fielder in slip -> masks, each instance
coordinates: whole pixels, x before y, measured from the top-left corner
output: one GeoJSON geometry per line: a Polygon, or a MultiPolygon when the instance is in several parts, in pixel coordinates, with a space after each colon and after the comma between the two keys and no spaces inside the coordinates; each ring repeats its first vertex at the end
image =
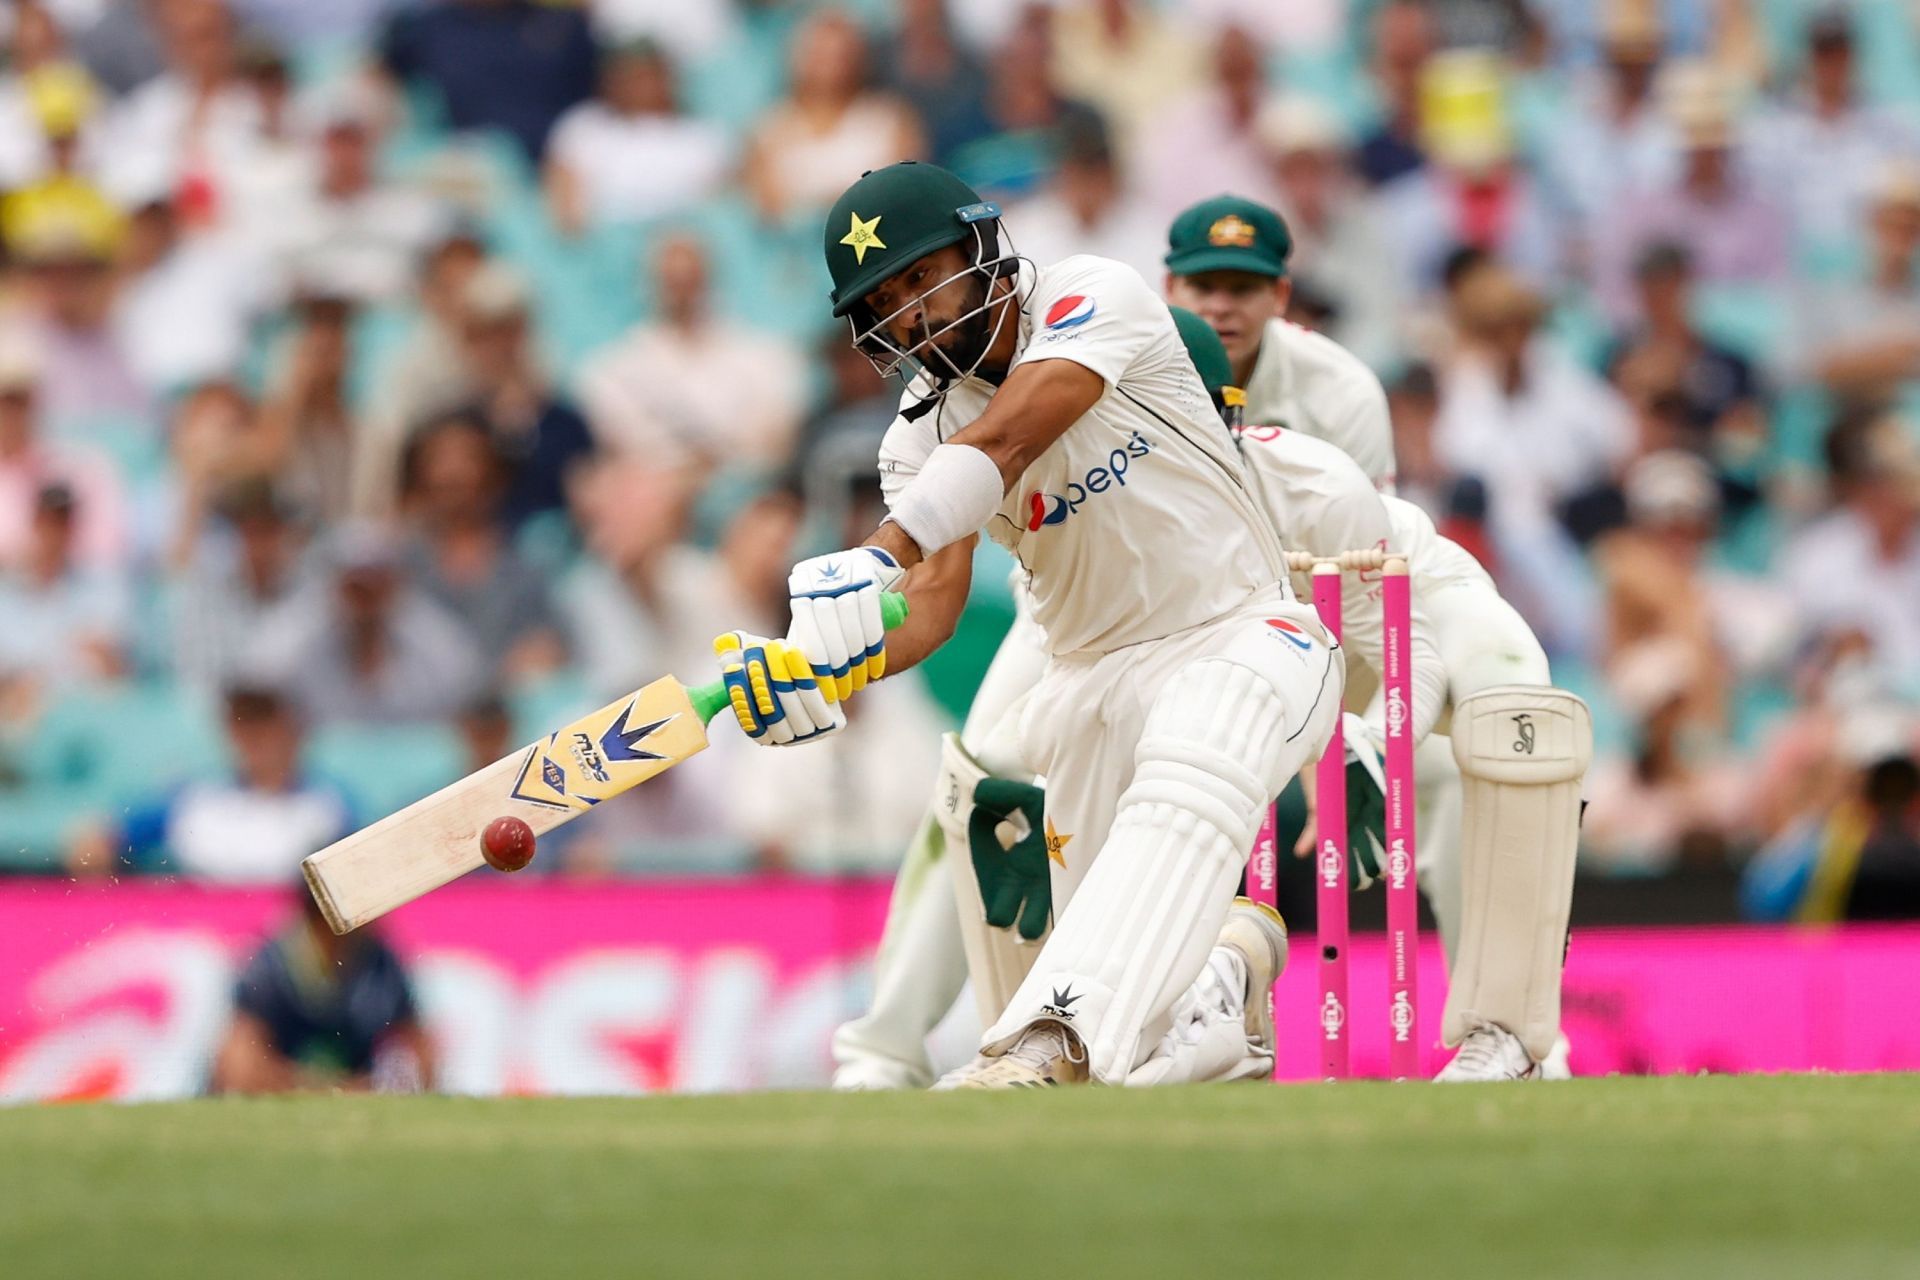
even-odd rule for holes
{"type": "MultiPolygon", "coordinates": [[[[1233,1066],[1199,1060],[1168,1034],[1182,998],[1206,998],[1242,1009],[1282,963],[1285,937],[1276,918],[1233,906],[1233,892],[1265,804],[1326,742],[1340,705],[1344,666],[1313,613],[1288,589],[1284,552],[1253,495],[1238,451],[1185,352],[1165,305],[1130,268],[1091,256],[1038,267],[1014,255],[996,209],[948,172],[906,163],[865,174],[836,204],[824,238],[836,315],[849,319],[856,344],[885,372],[912,376],[880,456],[890,518],[860,547],[800,563],[790,577],[793,640],[819,679],[852,693],[886,668],[910,666],[948,637],[968,591],[974,540],[983,527],[1023,563],[1048,658],[1014,731],[1026,766],[1049,777],[1054,930],[957,1085],[981,1087],[1124,1080],[1150,1062],[1166,1081],[1216,1077],[1233,1066]],[[898,586],[909,597],[913,616],[889,638],[878,627],[877,595],[898,586]],[[1219,942],[1229,954],[1225,974],[1209,963],[1219,942]]],[[[772,699],[735,702],[749,736],[772,745],[804,740],[837,729],[838,703],[824,724],[772,679],[772,699]]],[[[777,665],[774,642],[737,634],[722,660],[730,678],[777,665]]]]}

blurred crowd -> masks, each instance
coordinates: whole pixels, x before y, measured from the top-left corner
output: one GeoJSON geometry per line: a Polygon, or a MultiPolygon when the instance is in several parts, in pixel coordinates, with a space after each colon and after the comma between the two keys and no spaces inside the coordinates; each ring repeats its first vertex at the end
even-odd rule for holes
{"type": "MultiPolygon", "coordinates": [[[[1593,702],[1601,738],[1581,856],[1593,875],[1744,866],[1756,915],[1870,914],[1920,879],[1920,805],[1913,782],[1920,669],[1920,20],[1902,0],[1287,0],[699,0],[16,0],[7,9],[0,123],[0,868],[282,883],[308,850],[663,672],[709,679],[711,635],[731,625],[777,631],[790,560],[859,535],[877,511],[872,455],[895,398],[829,323],[818,235],[823,208],[862,170],[908,156],[940,161],[1001,203],[1017,250],[1039,261],[1090,251],[1131,263],[1157,285],[1171,215],[1224,190],[1280,208],[1294,236],[1292,318],[1361,354],[1390,388],[1402,489],[1484,560],[1548,645],[1558,680],[1593,702]]],[[[950,654],[857,702],[848,734],[809,752],[760,753],[718,733],[715,754],[574,825],[537,864],[579,873],[884,868],[918,819],[934,751],[1005,625],[1004,560],[985,550],[976,601],[950,654]],[[870,772],[901,780],[893,796],[844,783],[870,772]]]]}

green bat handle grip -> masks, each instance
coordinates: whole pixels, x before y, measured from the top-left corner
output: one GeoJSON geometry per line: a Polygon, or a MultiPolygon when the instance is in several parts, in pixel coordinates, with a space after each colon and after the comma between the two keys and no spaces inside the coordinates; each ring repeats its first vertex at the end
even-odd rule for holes
{"type": "MultiPolygon", "coordinates": [[[[688,689],[688,697],[696,713],[705,724],[721,711],[729,708],[730,702],[723,679],[688,689]]],[[[895,629],[909,617],[909,605],[904,593],[886,592],[881,594],[881,609],[883,624],[887,630],[895,629]]]]}

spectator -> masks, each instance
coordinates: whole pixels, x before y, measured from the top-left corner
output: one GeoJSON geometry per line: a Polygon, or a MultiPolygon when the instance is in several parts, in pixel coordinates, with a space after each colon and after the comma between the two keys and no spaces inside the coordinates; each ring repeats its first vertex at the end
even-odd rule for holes
{"type": "Polygon", "coordinates": [[[1720,502],[1712,470],[1695,456],[1675,450],[1664,450],[1641,457],[1628,472],[1624,486],[1630,524],[1599,539],[1593,556],[1606,596],[1606,631],[1603,662],[1616,685],[1629,683],[1633,667],[1671,664],[1693,675],[1675,694],[1677,731],[1696,742],[1726,733],[1731,681],[1735,673],[1721,644],[1721,623],[1702,561],[1719,519],[1720,502]]]}
{"type": "Polygon", "coordinates": [[[36,700],[22,695],[21,690],[40,691],[118,676],[125,671],[130,607],[123,579],[113,571],[83,566],[75,556],[76,495],[62,484],[45,484],[35,499],[28,546],[20,563],[0,574],[0,616],[7,620],[0,632],[0,684],[17,686],[3,702],[16,706],[36,700]]]}
{"type": "Polygon", "coordinates": [[[1140,0],[1066,0],[1053,10],[1051,80],[1064,95],[1093,105],[1112,127],[1119,151],[1131,155],[1148,121],[1169,105],[1195,88],[1207,71],[1204,48],[1187,23],[1140,0]]]}
{"type": "Polygon", "coordinates": [[[364,928],[336,937],[310,896],[302,888],[296,918],[273,937],[246,964],[235,989],[233,1018],[214,1060],[210,1085],[214,1093],[259,1094],[317,1090],[408,1092],[433,1089],[436,1079],[436,1055],[422,1026],[413,990],[402,963],[374,930],[364,928]]]}
{"type": "Polygon", "coordinates": [[[486,423],[472,413],[456,412],[428,423],[410,439],[402,465],[402,509],[414,535],[408,554],[409,577],[463,624],[465,631],[477,641],[483,663],[493,678],[510,683],[552,672],[566,656],[542,572],[531,565],[509,545],[500,512],[506,481],[504,461],[486,423]]]}
{"type": "Polygon", "coordinates": [[[1629,278],[1634,261],[1651,245],[1666,240],[1687,248],[1703,283],[1710,285],[1772,285],[1784,280],[1789,265],[1786,227],[1776,207],[1758,191],[1741,167],[1731,89],[1717,70],[1704,63],[1678,64],[1668,71],[1662,92],[1681,145],[1679,172],[1672,182],[1641,192],[1596,234],[1593,247],[1595,283],[1607,311],[1616,318],[1625,318],[1630,306],[1629,278]]]}
{"type": "Polygon", "coordinates": [[[1545,311],[1538,295],[1504,267],[1488,263],[1471,272],[1458,288],[1457,319],[1460,345],[1442,374],[1434,435],[1439,455],[1456,475],[1477,475],[1485,481],[1493,507],[1537,515],[1556,512],[1569,500],[1609,480],[1634,446],[1627,407],[1610,387],[1577,365],[1538,332],[1545,311]]]}
{"type": "Polygon", "coordinates": [[[455,618],[404,577],[397,546],[381,528],[351,524],[334,534],[328,556],[331,573],[312,590],[300,592],[262,621],[252,659],[260,673],[286,687],[308,720],[321,724],[347,722],[372,725],[448,719],[473,696],[485,671],[480,647],[455,618]]]}
{"type": "Polygon", "coordinates": [[[1332,317],[1321,327],[1337,342],[1376,369],[1392,367],[1404,352],[1406,341],[1402,333],[1404,301],[1398,279],[1386,266],[1392,255],[1371,205],[1365,199],[1348,167],[1346,141],[1339,121],[1325,105],[1306,97],[1286,97],[1270,103],[1261,113],[1259,135],[1294,245],[1290,269],[1297,292],[1317,294],[1330,302],[1332,317]]]}
{"type": "Polygon", "coordinates": [[[590,454],[593,445],[585,419],[550,387],[532,348],[531,303],[524,280],[506,268],[491,266],[474,274],[463,291],[460,360],[462,377],[475,390],[473,404],[492,431],[508,466],[510,478],[502,511],[515,530],[537,514],[565,514],[567,474],[590,454]]]}
{"type": "Polygon", "coordinates": [[[145,561],[164,559],[177,566],[186,562],[208,511],[221,494],[236,485],[272,483],[288,461],[288,440],[274,434],[245,392],[233,381],[216,379],[189,388],[177,401],[168,438],[171,465],[147,481],[137,507],[137,546],[145,561]]]}
{"type": "Polygon", "coordinates": [[[131,369],[147,393],[156,400],[189,385],[235,374],[248,357],[252,328],[267,312],[265,283],[255,265],[238,252],[227,237],[204,233],[184,237],[175,201],[163,194],[137,209],[129,220],[120,263],[122,281],[115,306],[115,323],[131,369]]]}
{"type": "Polygon", "coordinates": [[[987,76],[979,60],[959,43],[952,30],[946,0],[903,0],[899,24],[884,71],[889,88],[905,102],[924,129],[929,157],[945,165],[959,148],[989,133],[992,127],[986,111],[984,92],[987,76]]]}
{"type": "Polygon", "coordinates": [[[359,421],[350,403],[348,384],[355,305],[325,283],[303,289],[290,310],[291,329],[284,357],[259,408],[262,431],[282,460],[275,469],[279,483],[288,496],[323,522],[334,522],[348,515],[354,454],[363,441],[359,421]]]}
{"type": "Polygon", "coordinates": [[[310,186],[288,213],[289,223],[283,230],[288,276],[303,280],[326,279],[334,294],[355,302],[374,304],[397,300],[413,278],[419,258],[445,232],[447,213],[422,191],[380,178],[377,172],[378,124],[370,103],[339,94],[319,110],[315,172],[310,186]]]}
{"type": "Polygon", "coordinates": [[[35,347],[40,364],[39,401],[46,421],[58,433],[107,421],[153,428],[154,401],[134,368],[124,330],[115,322],[116,283],[110,260],[118,242],[103,243],[94,232],[70,222],[39,227],[19,251],[27,270],[20,312],[23,329],[19,338],[35,347]]]}
{"type": "Polygon", "coordinates": [[[376,382],[364,427],[351,456],[350,502],[355,513],[376,517],[390,512],[397,495],[399,459],[408,431],[430,414],[472,398],[478,392],[465,370],[461,349],[467,288],[488,260],[486,245],[472,227],[457,224],[423,258],[417,289],[418,312],[410,332],[376,382]]]}
{"type": "Polygon", "coordinates": [[[221,0],[172,0],[158,10],[167,66],[163,73],[141,84],[118,103],[108,124],[104,155],[108,162],[104,180],[111,190],[143,193],[174,192],[182,219],[196,227],[213,226],[230,214],[226,188],[248,164],[260,123],[258,98],[241,74],[233,20],[221,0]]]}
{"type": "Polygon", "coordinates": [[[1068,106],[1048,80],[1049,46],[1045,22],[1039,17],[1023,26],[992,54],[988,61],[986,107],[990,131],[986,135],[961,147],[951,158],[951,168],[986,198],[1007,201],[1036,192],[1051,174],[1057,151],[1055,131],[1068,106]]]}
{"type": "Polygon", "coordinates": [[[1635,267],[1638,322],[1619,336],[1607,363],[1610,374],[1619,385],[1672,391],[1680,397],[1691,438],[1683,443],[1697,449],[1708,449],[1718,434],[1763,445],[1760,388],[1755,370],[1745,358],[1701,333],[1693,321],[1693,264],[1686,247],[1671,243],[1656,243],[1643,252],[1635,267]]]}
{"type": "Polygon", "coordinates": [[[36,542],[35,515],[40,494],[50,485],[60,485],[75,497],[77,509],[73,551],[77,561],[91,568],[118,568],[126,563],[130,548],[129,516],[121,481],[110,459],[83,444],[47,440],[42,427],[38,367],[30,352],[17,342],[0,350],[0,570],[25,565],[36,542]]]}
{"type": "Polygon", "coordinates": [[[744,180],[761,217],[773,224],[811,220],[863,171],[925,154],[925,142],[909,108],[893,95],[871,88],[867,44],[858,26],[846,15],[830,10],[814,14],[800,29],[792,43],[789,95],[759,118],[749,139],[744,180]]]}
{"type": "Polygon", "coordinates": [[[577,235],[589,227],[640,221],[680,212],[714,195],[732,167],[731,143],[717,125],[686,115],[679,105],[674,67],[661,47],[647,41],[615,50],[602,64],[599,98],[574,107],[557,123],[546,161],[545,181],[550,213],[563,234],[577,235]]]}
{"type": "Polygon", "coordinates": [[[1542,172],[1583,238],[1615,217],[1634,193],[1668,184],[1675,169],[1675,142],[1672,125],[1655,92],[1666,36],[1659,8],[1639,0],[1610,0],[1602,6],[1602,65],[1597,75],[1583,80],[1540,141],[1539,163],[1542,172]]]}
{"type": "Polygon", "coordinates": [[[590,96],[596,77],[596,53],[587,17],[578,9],[535,4],[530,0],[450,0],[446,3],[402,12],[389,28],[380,51],[381,65],[394,77],[433,92],[440,100],[448,124],[456,131],[498,130],[512,139],[531,162],[539,164],[553,126],[567,110],[590,96]]]}
{"type": "Polygon", "coordinates": [[[1909,122],[1892,110],[1876,108],[1862,101],[1857,88],[1853,20],[1845,7],[1817,11],[1807,24],[1804,83],[1789,104],[1762,114],[1755,127],[1759,166],[1769,192],[1788,209],[1799,248],[1830,258],[1845,247],[1866,213],[1879,176],[1892,160],[1913,157],[1920,148],[1920,137],[1909,122]]]}
{"type": "Polygon", "coordinates": [[[1390,269],[1408,287],[1424,293],[1439,283],[1446,259],[1459,245],[1471,246],[1501,260],[1538,288],[1553,283],[1560,271],[1562,248],[1558,231],[1529,173],[1516,160],[1507,113],[1502,65],[1483,52],[1457,51],[1431,59],[1423,74],[1422,148],[1432,160],[1383,185],[1375,194],[1384,233],[1398,251],[1390,269]]]}
{"type": "Polygon", "coordinates": [[[287,503],[269,484],[253,480],[228,487],[207,519],[203,517],[183,533],[171,570],[168,595],[174,673],[187,685],[207,692],[240,675],[263,622],[304,590],[314,589],[305,530],[287,503]]]}
{"type": "Polygon", "coordinates": [[[1433,23],[1427,6],[1415,0],[1388,0],[1373,15],[1370,69],[1382,119],[1360,140],[1355,156],[1357,172],[1369,183],[1379,187],[1417,171],[1427,162],[1421,138],[1421,84],[1435,47],[1433,23]]]}
{"type": "Polygon", "coordinates": [[[1827,462],[1836,509],[1797,534],[1784,550],[1782,579],[1792,598],[1818,605],[1805,615],[1808,625],[1844,620],[1870,638],[1876,666],[1889,688],[1913,687],[1920,664],[1920,497],[1920,451],[1904,422],[1890,416],[1861,414],[1842,419],[1827,439],[1827,462]]]}
{"type": "Polygon", "coordinates": [[[304,778],[301,769],[303,727],[296,709],[282,693],[271,686],[242,682],[228,685],[223,697],[226,737],[234,772],[230,778],[191,783],[161,798],[136,806],[123,819],[87,825],[73,838],[68,864],[74,875],[89,877],[113,874],[122,869],[171,873],[202,882],[264,886],[283,884],[296,874],[301,860],[352,831],[357,825],[344,796],[335,787],[304,778]]]}
{"type": "Polygon", "coordinates": [[[654,251],[652,293],[657,302],[658,319],[640,324],[584,364],[579,379],[580,395],[597,438],[609,448],[644,457],[659,466],[737,467],[772,473],[788,461],[805,403],[805,374],[799,354],[783,340],[713,315],[706,250],[694,236],[674,235],[662,240],[654,251]]]}
{"type": "Polygon", "coordinates": [[[1018,251],[1038,264],[1050,264],[1075,254],[1093,254],[1127,263],[1149,280],[1162,273],[1159,262],[1165,224],[1129,193],[1101,117],[1081,107],[1064,116],[1059,131],[1059,162],[1047,190],[1010,211],[1010,226],[1015,229],[1018,251]]]}
{"type": "Polygon", "coordinates": [[[0,77],[0,189],[14,190],[44,178],[52,167],[51,140],[57,137],[73,137],[75,161],[69,167],[91,173],[97,145],[99,89],[83,67],[70,60],[60,25],[47,6],[35,0],[22,0],[14,6],[8,69],[0,77]]]}
{"type": "Polygon", "coordinates": [[[1215,38],[1211,75],[1191,92],[1144,124],[1136,164],[1146,199],[1155,216],[1168,221],[1201,194],[1235,189],[1264,204],[1277,204],[1277,194],[1266,180],[1265,147],[1256,127],[1266,90],[1265,49],[1243,27],[1228,26],[1215,38]]]}
{"type": "Polygon", "coordinates": [[[5,184],[7,193],[0,202],[0,231],[10,254],[26,254],[46,235],[68,229],[106,253],[118,245],[123,219],[119,206],[102,190],[91,154],[98,151],[95,98],[91,85],[66,66],[52,66],[33,73],[22,90],[17,125],[24,135],[18,146],[27,153],[17,159],[18,179],[5,184]]]}
{"type": "Polygon", "coordinates": [[[1889,165],[1877,176],[1869,210],[1866,260],[1861,276],[1817,290],[1802,306],[1802,325],[1795,346],[1806,353],[1807,371],[1834,392],[1855,400],[1884,403],[1892,399],[1902,383],[1920,376],[1920,165],[1901,161],[1889,165]]]}

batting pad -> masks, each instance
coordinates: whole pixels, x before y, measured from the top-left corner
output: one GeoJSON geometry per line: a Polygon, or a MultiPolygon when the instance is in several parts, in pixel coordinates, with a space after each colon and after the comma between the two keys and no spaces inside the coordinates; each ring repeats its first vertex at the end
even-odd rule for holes
{"type": "Polygon", "coordinates": [[[1517,1035],[1536,1062],[1545,1059],[1559,1031],[1562,969],[1574,874],[1582,783],[1592,755],[1592,722],[1587,705],[1573,694],[1549,687],[1495,686],[1459,702],[1454,709],[1451,744],[1463,777],[1460,865],[1462,900],[1458,953],[1442,1025],[1443,1043],[1456,1047],[1478,1022],[1491,1022],[1517,1035]]]}
{"type": "Polygon", "coordinates": [[[1055,1020],[1076,1029],[1087,1046],[1093,1079],[1120,1085],[1137,1064],[1144,1039],[1160,1040],[1174,1002],[1198,978],[1219,933],[1252,842],[1260,813],[1291,753],[1305,759],[1304,734],[1289,742],[1287,707],[1269,676],[1236,661],[1209,657],[1180,669],[1155,699],[1136,749],[1134,777],[1121,796],[1109,837],[1059,920],[1038,961],[984,1041],[988,1052],[1002,1052],[1018,1032],[1036,1020],[1055,1020]]]}

